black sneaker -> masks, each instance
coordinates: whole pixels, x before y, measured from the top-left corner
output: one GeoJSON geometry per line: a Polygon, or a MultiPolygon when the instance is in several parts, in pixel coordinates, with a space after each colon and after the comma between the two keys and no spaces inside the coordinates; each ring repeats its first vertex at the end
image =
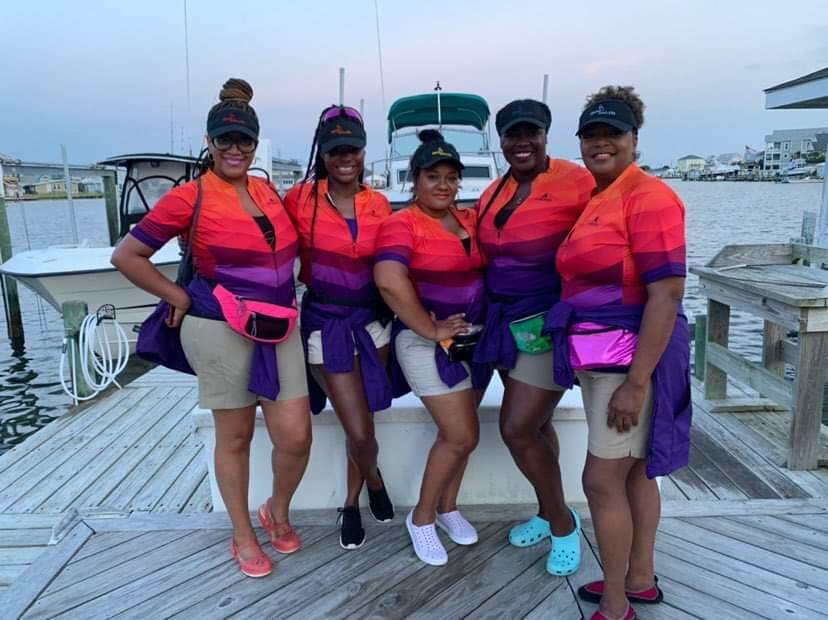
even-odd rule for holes
{"type": "Polygon", "coordinates": [[[362,546],[365,540],[365,532],[362,526],[361,516],[360,511],[358,506],[346,506],[346,507],[338,509],[341,526],[339,542],[342,548],[348,550],[356,549],[362,546]]]}
{"type": "Polygon", "coordinates": [[[391,501],[386,491],[385,485],[379,470],[377,470],[379,478],[383,483],[383,487],[379,490],[373,491],[368,487],[369,504],[370,510],[376,521],[385,523],[391,521],[394,517],[394,509],[391,501]]]}

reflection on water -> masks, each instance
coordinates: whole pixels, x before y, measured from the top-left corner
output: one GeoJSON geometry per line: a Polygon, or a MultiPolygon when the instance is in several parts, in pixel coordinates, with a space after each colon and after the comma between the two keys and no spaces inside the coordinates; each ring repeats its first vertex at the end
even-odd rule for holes
{"type": "MultiPolygon", "coordinates": [[[[725,244],[742,243],[785,242],[799,234],[803,210],[818,210],[821,186],[816,184],[728,183],[698,183],[670,181],[687,205],[688,260],[690,264],[704,264],[725,244]]],[[[20,442],[24,437],[69,410],[70,401],[59,386],[58,369],[63,333],[60,315],[27,289],[19,286],[21,309],[24,317],[25,343],[13,347],[6,337],[5,316],[0,316],[0,452],[20,442]]],[[[7,203],[10,228],[15,252],[72,242],[68,205],[65,201],[7,203]]],[[[75,206],[81,238],[93,246],[106,246],[108,237],[103,200],[75,200],[75,206]]],[[[761,320],[734,310],[731,316],[731,347],[758,360],[761,349],[761,320]]],[[[698,296],[696,276],[688,277],[685,306],[691,318],[706,311],[706,300],[698,296]]],[[[131,364],[132,376],[141,371],[131,364]]]]}

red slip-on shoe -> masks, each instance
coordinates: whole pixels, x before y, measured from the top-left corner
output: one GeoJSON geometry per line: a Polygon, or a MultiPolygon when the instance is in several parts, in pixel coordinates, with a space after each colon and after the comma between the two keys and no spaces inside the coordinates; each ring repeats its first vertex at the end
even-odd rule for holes
{"type": "Polygon", "coordinates": [[[624,615],[619,618],[612,618],[606,615],[599,611],[597,611],[591,616],[591,620],[636,620],[637,616],[633,608],[628,605],[627,609],[624,615]]]}
{"type": "MultiPolygon", "coordinates": [[[[657,604],[663,602],[663,592],[658,586],[658,579],[656,576],[654,585],[647,589],[639,591],[626,591],[626,596],[631,603],[644,604],[657,604]]],[[[589,602],[599,604],[603,594],[604,586],[604,581],[594,581],[578,588],[577,594],[580,599],[589,602]]]]}
{"type": "Polygon", "coordinates": [[[234,540],[231,540],[230,551],[231,555],[237,562],[242,573],[247,576],[253,578],[262,578],[272,573],[272,564],[270,560],[263,551],[259,550],[259,554],[252,559],[248,560],[243,559],[234,540]]]}
{"type": "Polygon", "coordinates": [[[275,550],[283,554],[290,554],[298,551],[301,547],[301,539],[289,523],[277,524],[271,517],[268,508],[267,502],[259,507],[257,511],[258,518],[262,526],[267,532],[270,538],[271,543],[275,550]]]}

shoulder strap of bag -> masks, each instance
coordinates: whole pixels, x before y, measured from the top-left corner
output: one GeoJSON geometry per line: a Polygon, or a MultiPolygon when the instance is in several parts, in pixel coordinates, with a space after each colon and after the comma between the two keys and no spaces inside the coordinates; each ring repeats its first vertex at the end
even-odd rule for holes
{"type": "MultiPolygon", "coordinates": [[[[194,208],[193,216],[188,234],[185,250],[181,260],[181,265],[184,266],[192,263],[192,248],[197,228],[198,219],[201,211],[203,190],[201,177],[196,179],[197,189],[197,193],[194,208]]],[[[179,284],[182,277],[186,273],[179,267],[177,280],[179,284]]]]}

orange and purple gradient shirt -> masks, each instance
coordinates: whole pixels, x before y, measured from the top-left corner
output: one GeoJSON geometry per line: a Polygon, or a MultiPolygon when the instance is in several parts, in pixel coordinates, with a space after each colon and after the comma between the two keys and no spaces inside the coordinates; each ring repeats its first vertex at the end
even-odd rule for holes
{"type": "MultiPolygon", "coordinates": [[[[275,191],[266,180],[252,176],[248,177],[248,192],[260,211],[271,221],[275,234],[275,248],[271,248],[252,215],[245,211],[235,188],[210,171],[202,177],[202,201],[192,253],[196,269],[200,277],[222,284],[233,293],[278,304],[291,305],[295,299],[293,267],[298,251],[298,241],[295,229],[275,191]]],[[[175,236],[187,235],[192,221],[197,193],[197,183],[193,181],[175,188],[163,196],[153,208],[130,232],[132,236],[153,249],[158,249],[175,236]]]]}
{"type": "Polygon", "coordinates": [[[548,310],[560,294],[560,279],[555,268],[556,254],[560,245],[582,212],[595,185],[593,178],[587,170],[570,162],[549,158],[548,169],[533,180],[530,195],[514,211],[500,229],[495,224],[495,218],[517,192],[518,183],[512,178],[508,180],[490,207],[482,215],[482,209],[486,206],[500,181],[493,182],[481,196],[477,206],[482,216],[479,228],[479,241],[487,260],[486,279],[487,291],[491,297],[509,299],[514,297],[551,295],[554,299],[544,308],[548,310]]]}
{"type": "Polygon", "coordinates": [[[376,261],[393,260],[405,265],[423,307],[441,319],[457,313],[465,313],[467,322],[478,323],[484,318],[484,289],[483,272],[484,260],[476,239],[476,213],[474,209],[451,209],[458,222],[469,235],[471,252],[467,253],[460,238],[445,228],[439,220],[430,217],[417,207],[412,205],[395,213],[383,223],[377,242],[376,261]]]}
{"type": "Polygon", "coordinates": [[[647,302],[647,285],[665,278],[686,276],[685,208],[677,194],[664,182],[643,172],[637,165],[632,164],[605,190],[592,198],[568,237],[558,251],[557,266],[563,280],[562,299],[577,308],[592,308],[615,304],[641,306],[647,302]]]}
{"type": "Polygon", "coordinates": [[[285,207],[296,227],[300,241],[301,269],[299,279],[322,296],[355,304],[373,305],[379,298],[372,274],[377,237],[382,222],[392,214],[387,198],[365,185],[354,197],[356,235],[352,235],[348,222],[328,199],[328,180],[322,179],[317,182],[317,196],[313,195],[313,182],[302,183],[291,189],[285,197],[285,207]],[[311,230],[313,226],[313,247],[311,250],[311,230]],[[313,224],[315,208],[316,218],[313,224]]]}

